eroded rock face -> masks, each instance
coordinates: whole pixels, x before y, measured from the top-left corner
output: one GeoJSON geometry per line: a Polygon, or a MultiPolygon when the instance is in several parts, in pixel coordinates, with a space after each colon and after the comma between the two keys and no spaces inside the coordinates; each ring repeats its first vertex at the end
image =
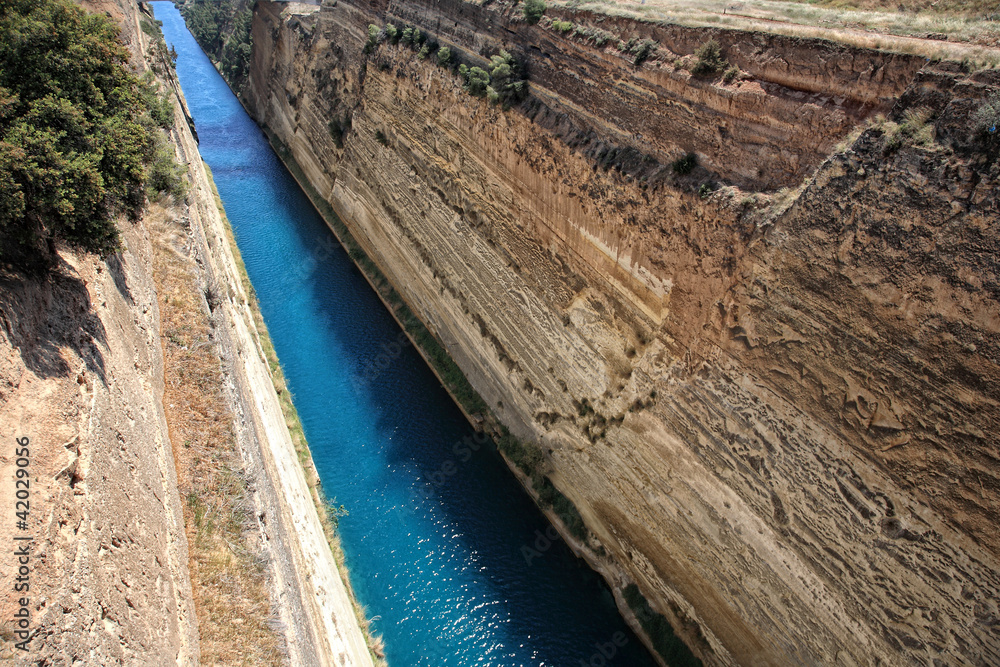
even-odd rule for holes
{"type": "MultiPolygon", "coordinates": [[[[121,224],[123,250],[105,260],[62,248],[50,276],[36,277],[4,272],[0,280],[0,490],[5,503],[0,532],[7,554],[0,570],[0,662],[13,665],[114,664],[198,664],[198,632],[188,568],[188,551],[168,429],[162,405],[163,374],[158,307],[152,273],[152,245],[142,222],[121,224]],[[30,640],[17,647],[26,637],[17,634],[22,598],[29,615],[30,640]],[[14,508],[17,491],[28,492],[27,505],[14,508]],[[21,458],[17,442],[27,443],[29,456],[21,458]],[[19,564],[14,550],[30,552],[19,564]],[[20,468],[30,471],[27,478],[15,476],[20,468]],[[17,517],[14,509],[27,509],[24,517],[17,517]]],[[[137,6],[124,0],[81,2],[90,11],[106,13],[121,27],[121,38],[139,63],[142,45],[137,6]]]]}
{"type": "MultiPolygon", "coordinates": [[[[167,425],[160,400],[163,378],[158,309],[152,277],[150,241],[143,227],[130,225],[122,236],[128,250],[105,261],[64,251],[57,269],[47,279],[6,278],[0,282],[0,436],[4,441],[0,460],[0,490],[9,503],[0,531],[7,545],[22,545],[16,538],[31,537],[26,591],[32,636],[25,652],[14,648],[11,622],[21,596],[5,595],[2,603],[4,640],[0,656],[12,664],[128,664],[156,658],[162,664],[195,665],[198,660],[197,626],[189,581],[187,546],[167,425]],[[29,439],[29,515],[24,527],[15,524],[16,438],[29,439]]],[[[17,573],[12,556],[0,574],[4,590],[13,592],[17,573]]]]}
{"type": "Polygon", "coordinates": [[[919,70],[924,61],[772,36],[659,28],[606,18],[605,29],[648,37],[682,55],[714,35],[750,78],[736,85],[694,78],[659,61],[637,67],[616,55],[470,4],[405,2],[373,10],[342,1],[325,7],[259,2],[247,107],[289,150],[304,172],[513,433],[541,444],[555,484],[576,504],[592,533],[587,557],[618,587],[633,581],[697,652],[711,664],[990,664],[1000,661],[996,512],[998,407],[997,174],[968,141],[968,114],[998,82],[945,69],[919,70]],[[507,111],[463,93],[460,79],[401,46],[383,44],[366,56],[367,25],[416,24],[468,58],[505,48],[528,58],[533,97],[507,111]],[[896,147],[875,126],[837,152],[833,145],[872,114],[921,107],[935,111],[936,143],[896,147]],[[647,170],[601,166],[601,146],[638,151],[647,170]],[[663,174],[670,161],[691,149],[703,165],[688,178],[663,174]],[[756,189],[805,183],[769,205],[756,189]],[[704,200],[694,190],[705,179],[732,185],[704,200]]]}

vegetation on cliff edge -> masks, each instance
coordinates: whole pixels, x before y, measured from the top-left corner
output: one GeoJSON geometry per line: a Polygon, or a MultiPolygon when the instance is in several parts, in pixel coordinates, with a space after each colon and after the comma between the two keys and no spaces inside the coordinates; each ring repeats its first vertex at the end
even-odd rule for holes
{"type": "Polygon", "coordinates": [[[994,148],[1000,144],[1000,93],[996,93],[984,100],[972,116],[973,128],[988,148],[994,148]]]}
{"type": "Polygon", "coordinates": [[[218,65],[219,71],[238,95],[248,79],[252,45],[251,27],[252,19],[252,3],[245,0],[189,0],[181,6],[181,12],[189,29],[201,47],[218,65]]]}
{"type": "Polygon", "coordinates": [[[69,0],[14,0],[0,5],[0,259],[23,268],[43,268],[49,260],[57,239],[76,247],[106,255],[119,249],[119,235],[114,219],[120,214],[136,219],[145,203],[147,186],[183,194],[180,175],[160,128],[173,125],[173,102],[160,96],[151,77],[139,78],[128,68],[129,53],[119,38],[119,28],[104,16],[88,14],[69,0]]]}
{"type": "Polygon", "coordinates": [[[544,0],[525,0],[522,9],[523,15],[526,21],[530,24],[537,24],[544,14],[547,8],[544,0]]]}
{"type": "Polygon", "coordinates": [[[501,104],[506,108],[525,99],[528,93],[527,75],[521,62],[505,49],[491,56],[485,68],[464,62],[468,57],[449,47],[442,47],[434,37],[414,26],[407,26],[400,30],[396,25],[389,23],[381,29],[372,23],[368,27],[368,37],[364,49],[365,54],[372,54],[381,43],[400,44],[409,47],[417,53],[417,57],[423,61],[436,52],[438,65],[451,68],[464,80],[463,90],[476,97],[484,97],[496,104],[501,104]]]}

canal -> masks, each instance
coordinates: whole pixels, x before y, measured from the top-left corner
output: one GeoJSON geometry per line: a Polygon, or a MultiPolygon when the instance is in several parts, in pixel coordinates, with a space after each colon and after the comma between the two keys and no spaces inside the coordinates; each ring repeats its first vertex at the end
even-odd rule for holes
{"type": "Polygon", "coordinates": [[[548,524],[488,442],[477,436],[345,253],[186,28],[171,2],[152,2],[167,41],[177,50],[177,73],[196,124],[203,158],[210,166],[298,410],[326,494],[347,510],[338,525],[353,588],[384,642],[390,667],[611,665],[651,667],[653,662],[623,621],[604,582],[558,540],[545,537],[548,524]]]}

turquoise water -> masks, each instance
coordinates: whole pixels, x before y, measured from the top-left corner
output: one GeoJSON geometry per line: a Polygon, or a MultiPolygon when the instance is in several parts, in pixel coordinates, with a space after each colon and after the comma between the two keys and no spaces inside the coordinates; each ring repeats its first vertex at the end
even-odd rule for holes
{"type": "Polygon", "coordinates": [[[472,430],[344,252],[184,26],[182,18],[170,2],[152,2],[166,38],[178,51],[177,72],[198,131],[202,156],[210,166],[297,406],[325,492],[348,510],[339,527],[352,583],[377,632],[384,636],[389,666],[593,666],[651,667],[654,663],[622,620],[603,581],[570,553],[561,541],[547,537],[548,524],[501,461],[490,442],[484,442],[472,430]]]}

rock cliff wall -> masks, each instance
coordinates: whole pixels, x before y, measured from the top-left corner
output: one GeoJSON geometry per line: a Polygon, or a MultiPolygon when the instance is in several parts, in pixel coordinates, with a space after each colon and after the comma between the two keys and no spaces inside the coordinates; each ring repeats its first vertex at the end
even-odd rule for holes
{"type": "MultiPolygon", "coordinates": [[[[156,287],[152,278],[153,244],[145,224],[121,225],[123,251],[105,260],[63,248],[50,276],[37,278],[5,272],[0,281],[0,491],[4,504],[0,533],[7,553],[0,568],[0,638],[0,660],[8,664],[134,664],[155,659],[163,664],[196,665],[199,658],[198,625],[191,593],[187,543],[168,426],[161,401],[164,377],[156,287]],[[28,478],[18,478],[17,438],[28,439],[28,478]],[[29,637],[16,634],[20,598],[27,600],[29,637]],[[13,553],[26,535],[29,558],[19,565],[13,553]],[[16,490],[28,491],[27,506],[14,508],[16,490]],[[19,527],[14,510],[27,508],[27,521],[19,527]]],[[[139,63],[144,45],[135,5],[107,1],[84,3],[88,10],[106,12],[122,27],[121,37],[139,63]]]]}
{"type": "Polygon", "coordinates": [[[254,48],[245,104],[280,142],[417,314],[440,340],[496,414],[516,435],[542,447],[547,475],[580,511],[590,532],[583,552],[618,591],[631,582],[709,664],[993,664],[1000,660],[998,537],[993,527],[1000,483],[995,434],[998,428],[997,171],[968,139],[968,114],[998,85],[995,74],[968,75],[955,65],[928,66],[922,59],[770,35],[656,26],[580,13],[563,16],[623,36],[657,40],[660,55],[637,66],[617,52],[521,21],[515,12],[454,1],[359,4],[342,0],[322,7],[259,1],[252,29],[254,48]],[[365,50],[369,24],[416,25],[472,65],[504,47],[527,63],[531,96],[507,110],[466,94],[457,75],[389,41],[365,50]],[[694,77],[676,63],[712,36],[745,74],[733,83],[694,77]],[[930,141],[915,142],[898,127],[919,108],[931,113],[930,141]],[[701,165],[686,177],[672,174],[670,162],[690,150],[701,165]],[[706,182],[723,187],[705,198],[696,191],[706,182]],[[878,112],[891,121],[865,125],[878,112]]]}
{"type": "Polygon", "coordinates": [[[23,652],[13,646],[27,637],[14,635],[11,623],[19,597],[12,594],[18,573],[14,557],[8,557],[0,573],[3,589],[3,644],[0,655],[11,664],[69,664],[75,660],[100,664],[125,664],[155,658],[180,665],[198,664],[198,630],[191,596],[186,539],[166,419],[158,399],[163,380],[156,296],[151,279],[151,243],[143,227],[131,227],[123,237],[128,249],[108,262],[64,252],[57,272],[42,282],[5,279],[0,283],[0,425],[3,448],[0,458],[0,491],[8,504],[0,530],[13,555],[16,537],[31,536],[25,596],[29,603],[31,637],[23,652]],[[29,519],[24,530],[15,525],[14,505],[17,438],[30,439],[29,519]]]}

